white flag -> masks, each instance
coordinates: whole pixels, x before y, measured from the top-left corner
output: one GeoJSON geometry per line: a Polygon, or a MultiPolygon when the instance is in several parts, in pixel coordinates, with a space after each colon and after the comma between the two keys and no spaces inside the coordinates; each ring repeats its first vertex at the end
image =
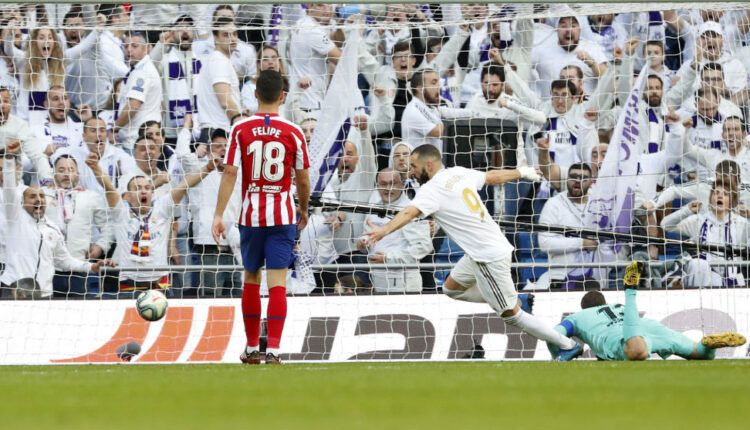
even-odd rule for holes
{"type": "Polygon", "coordinates": [[[313,193],[319,193],[323,191],[337,166],[350,128],[350,119],[357,109],[363,109],[364,101],[358,86],[358,51],[361,36],[359,30],[355,29],[347,33],[345,46],[324,99],[317,125],[308,148],[311,163],[310,174],[313,187],[313,193]]]}
{"type": "Polygon", "coordinates": [[[650,68],[644,67],[629,94],[618,120],[611,139],[608,150],[598,174],[596,183],[591,189],[589,196],[589,210],[584,221],[584,228],[627,233],[631,231],[635,191],[639,170],[639,161],[642,148],[648,144],[648,120],[647,113],[641,107],[644,84],[650,68]]]}

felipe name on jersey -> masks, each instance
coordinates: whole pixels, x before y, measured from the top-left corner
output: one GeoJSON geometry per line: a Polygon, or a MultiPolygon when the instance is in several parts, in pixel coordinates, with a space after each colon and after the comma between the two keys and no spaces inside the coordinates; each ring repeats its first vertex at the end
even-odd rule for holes
{"type": "Polygon", "coordinates": [[[278,139],[282,131],[274,127],[266,126],[262,126],[260,127],[255,127],[251,129],[251,133],[255,136],[272,136],[278,139]]]}

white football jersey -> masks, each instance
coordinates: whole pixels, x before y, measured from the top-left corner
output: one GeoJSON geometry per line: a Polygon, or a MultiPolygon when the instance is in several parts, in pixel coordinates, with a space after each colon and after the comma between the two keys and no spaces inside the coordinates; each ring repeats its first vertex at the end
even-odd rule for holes
{"type": "Polygon", "coordinates": [[[486,173],[460,167],[452,167],[440,171],[430,180],[419,188],[410,205],[419,209],[424,216],[432,215],[436,222],[475,262],[491,262],[509,258],[514,248],[508,241],[480,198],[477,190],[484,186],[486,181],[486,173]]]}

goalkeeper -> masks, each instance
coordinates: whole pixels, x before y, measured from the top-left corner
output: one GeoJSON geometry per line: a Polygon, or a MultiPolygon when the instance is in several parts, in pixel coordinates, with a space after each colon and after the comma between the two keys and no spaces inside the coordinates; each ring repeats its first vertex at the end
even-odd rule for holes
{"type": "MultiPolygon", "coordinates": [[[[603,295],[597,291],[588,292],[580,302],[583,310],[567,317],[554,329],[569,337],[576,336],[589,345],[594,354],[601,360],[647,360],[651,353],[655,353],[665,359],[674,354],[686,359],[713,360],[717,348],[742,346],[746,340],[744,336],[732,332],[706,336],[698,343],[652,319],[640,318],[636,302],[636,292],[644,266],[641,262],[634,261],[627,268],[624,278],[626,299],[624,304],[607,305],[603,295]]],[[[555,345],[547,344],[553,357],[557,357],[558,349],[555,345]]]]}

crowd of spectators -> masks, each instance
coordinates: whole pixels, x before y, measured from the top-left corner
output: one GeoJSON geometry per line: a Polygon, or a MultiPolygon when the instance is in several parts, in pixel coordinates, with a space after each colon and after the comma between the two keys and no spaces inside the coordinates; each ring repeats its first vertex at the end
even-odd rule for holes
{"type": "MultiPolygon", "coordinates": [[[[461,164],[480,169],[537,166],[546,178],[540,185],[520,182],[481,191],[496,219],[518,223],[505,231],[516,247],[516,262],[570,264],[570,268],[520,268],[514,272],[519,288],[562,290],[617,288],[618,272],[596,264],[637,258],[671,263],[652,267],[651,286],[657,288],[745,286],[743,268],[710,265],[710,261],[738,258],[731,253],[662,244],[663,237],[689,239],[700,244],[747,247],[750,198],[750,151],[745,119],[750,105],[750,10],[672,10],[594,15],[562,5],[362,5],[292,4],[282,5],[32,4],[0,6],[0,210],[0,289],[3,298],[128,297],[139,290],[159,288],[176,297],[227,297],[240,295],[242,281],[237,259],[239,235],[235,227],[221,244],[214,243],[210,231],[230,129],[235,119],[256,113],[255,78],[261,70],[278,70],[289,82],[282,115],[302,128],[309,145],[323,115],[326,91],[352,31],[362,33],[357,50],[358,83],[367,107],[355,113],[334,174],[321,196],[329,201],[400,209],[408,205],[419,185],[409,174],[409,153],[420,145],[433,145],[445,154],[447,165],[461,164]],[[648,68],[640,108],[648,117],[637,177],[621,178],[636,184],[632,235],[641,239],[615,247],[598,237],[528,232],[534,223],[581,228],[600,175],[612,134],[639,71],[648,68]],[[178,265],[196,266],[191,270],[169,268],[178,265]]],[[[317,209],[301,235],[288,290],[296,294],[436,292],[445,272],[413,265],[456,262],[463,252],[429,219],[416,222],[370,248],[362,237],[370,228],[389,221],[384,215],[317,209]],[[396,266],[366,269],[368,263],[396,266]]],[[[242,202],[239,185],[225,214],[227,225],[236,225],[242,202]]]]}

